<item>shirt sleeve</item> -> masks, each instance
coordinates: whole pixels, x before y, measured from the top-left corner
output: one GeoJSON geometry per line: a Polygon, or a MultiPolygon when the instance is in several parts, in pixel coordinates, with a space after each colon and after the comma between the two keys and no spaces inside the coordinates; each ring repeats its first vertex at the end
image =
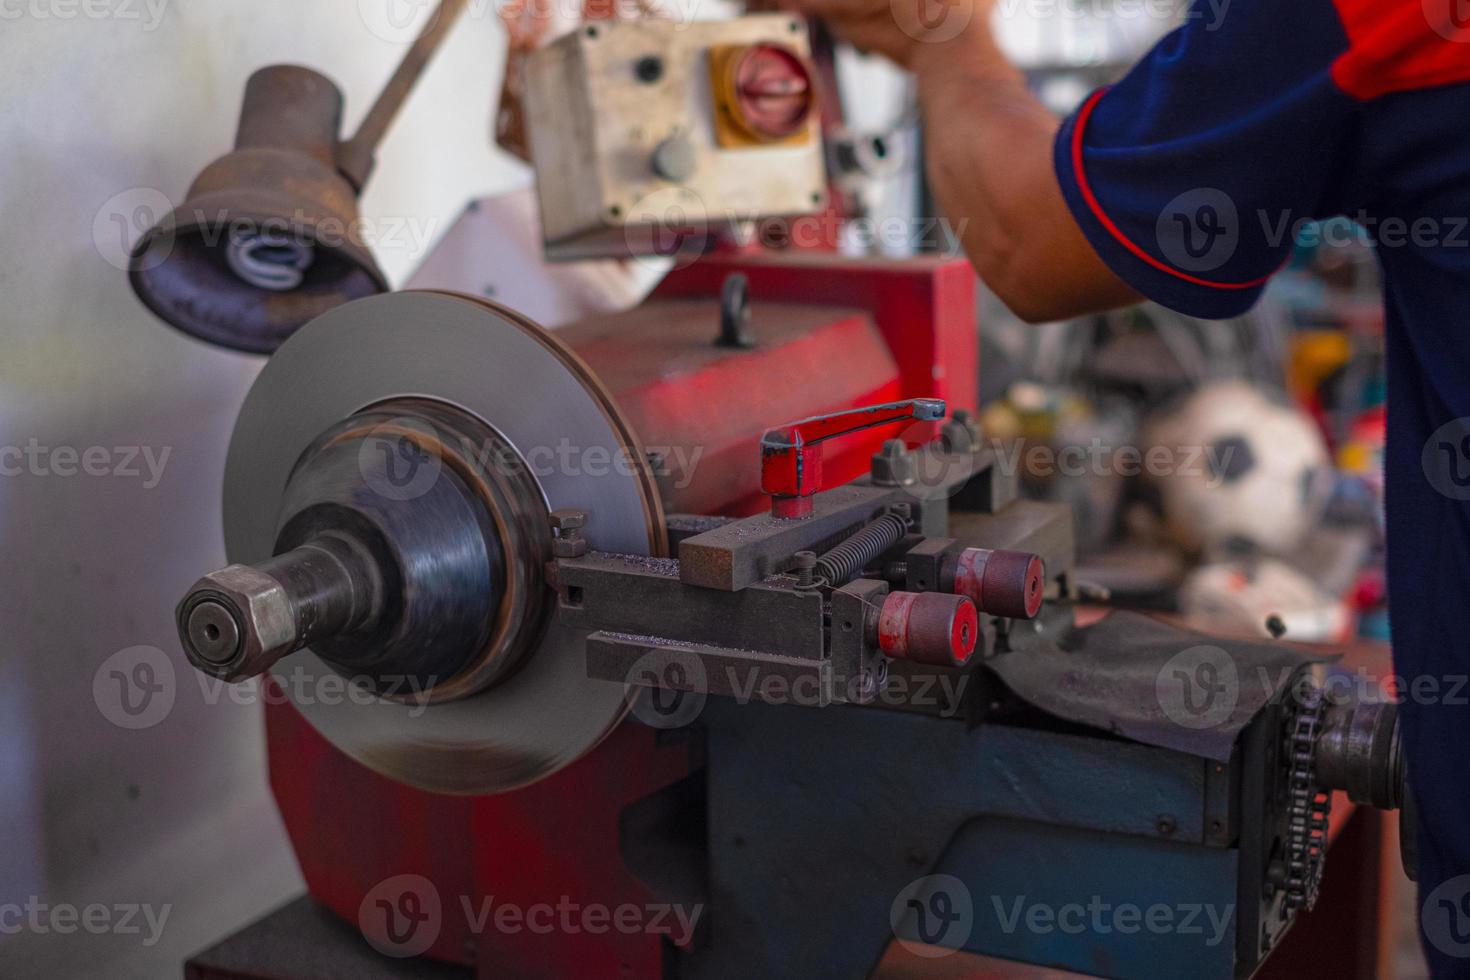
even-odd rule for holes
{"type": "Polygon", "coordinates": [[[1184,25],[1163,39],[1119,84],[1093,94],[1061,128],[1055,146],[1055,167],[1068,206],[1094,248],[1117,275],[1148,298],[1186,314],[1204,318],[1235,317],[1253,305],[1267,281],[1288,258],[1299,222],[1341,212],[1357,102],[1334,84],[1333,65],[1349,45],[1332,0],[1196,0],[1184,25]]]}

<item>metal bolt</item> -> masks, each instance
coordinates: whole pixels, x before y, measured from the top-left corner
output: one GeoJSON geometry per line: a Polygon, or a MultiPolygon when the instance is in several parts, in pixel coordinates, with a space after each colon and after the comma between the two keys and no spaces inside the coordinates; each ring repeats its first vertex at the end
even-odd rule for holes
{"type": "Polygon", "coordinates": [[[879,486],[901,486],[912,484],[917,477],[914,459],[902,440],[894,439],[885,442],[880,452],[873,456],[871,462],[871,472],[873,483],[879,486]]]}
{"type": "Polygon", "coordinates": [[[813,572],[818,560],[816,553],[811,551],[799,551],[794,554],[793,570],[797,573],[798,588],[807,589],[811,588],[815,582],[813,572]]]}
{"type": "Polygon", "coordinates": [[[555,534],[552,544],[553,555],[558,558],[572,558],[584,556],[588,550],[588,543],[582,536],[581,529],[585,526],[587,518],[586,512],[579,509],[567,508],[550,512],[550,524],[555,534]]]}
{"type": "Polygon", "coordinates": [[[1177,828],[1176,820],[1168,814],[1158,816],[1156,823],[1156,829],[1159,834],[1163,836],[1172,836],[1177,828]]]}
{"type": "Polygon", "coordinates": [[[740,349],[748,349],[757,345],[750,327],[751,312],[748,277],[743,273],[732,273],[724,279],[721,289],[721,309],[720,330],[715,346],[740,349]]]}
{"type": "Polygon", "coordinates": [[[941,445],[945,452],[954,454],[977,452],[981,445],[979,426],[974,422],[970,412],[964,409],[955,409],[950,421],[941,426],[941,445]]]}

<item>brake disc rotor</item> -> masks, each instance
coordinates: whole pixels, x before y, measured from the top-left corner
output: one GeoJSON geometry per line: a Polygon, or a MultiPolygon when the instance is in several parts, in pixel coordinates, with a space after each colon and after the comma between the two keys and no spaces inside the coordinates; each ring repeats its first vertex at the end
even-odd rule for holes
{"type": "MultiPolygon", "coordinates": [[[[550,509],[580,508],[589,515],[584,535],[592,549],[629,554],[663,554],[667,545],[658,493],[644,453],[607,392],[576,355],[533,322],[494,304],[456,293],[404,292],[356,301],[329,312],[300,329],[270,358],[240,411],[228,454],[223,505],[227,553],[231,563],[255,563],[271,557],[284,487],[296,462],[322,431],[373,405],[403,398],[431,399],[459,409],[498,431],[531,465],[550,509]]],[[[585,677],[584,633],[563,628],[553,618],[527,663],[501,684],[459,700],[434,704],[372,697],[363,689],[342,697],[340,682],[320,683],[337,672],[308,649],[278,662],[272,674],[307,720],[347,755],[390,778],[430,791],[465,794],[499,792],[535,781],[570,763],[596,745],[621,720],[627,705],[622,685],[585,677]]]]}

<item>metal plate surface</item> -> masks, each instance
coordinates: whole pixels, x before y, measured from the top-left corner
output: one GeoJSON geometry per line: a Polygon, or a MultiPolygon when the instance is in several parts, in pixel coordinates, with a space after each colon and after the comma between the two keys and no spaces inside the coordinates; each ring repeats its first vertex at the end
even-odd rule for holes
{"type": "MultiPolygon", "coordinates": [[[[283,488],[298,457],[320,432],[347,416],[385,400],[407,397],[435,398],[473,414],[507,438],[534,469],[551,509],[573,507],[588,511],[585,536],[594,550],[657,555],[665,551],[662,514],[644,453],[605,391],[578,358],[534,323],[486,301],[450,293],[404,292],[349,303],[313,321],[290,338],[269,361],[244,403],[233,435],[226,468],[223,506],[227,553],[231,562],[252,563],[271,556],[283,488]],[[630,459],[631,467],[602,461],[630,459]]],[[[626,705],[623,685],[585,677],[583,634],[553,623],[523,668],[502,684],[462,700],[429,706],[369,697],[362,691],[329,697],[335,671],[309,650],[282,659],[273,675],[309,722],[351,757],[385,776],[429,791],[460,794],[499,792],[532,782],[568,764],[596,745],[622,719],[626,705]]]]}

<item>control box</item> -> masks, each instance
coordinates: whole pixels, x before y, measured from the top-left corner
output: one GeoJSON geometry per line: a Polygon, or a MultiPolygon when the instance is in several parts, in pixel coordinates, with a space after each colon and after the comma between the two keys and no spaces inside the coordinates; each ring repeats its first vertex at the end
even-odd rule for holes
{"type": "Polygon", "coordinates": [[[588,23],[534,53],[526,62],[525,105],[547,257],[553,260],[659,254],[702,245],[711,235],[738,222],[813,213],[826,206],[825,168],[821,142],[817,84],[804,21],[786,15],[766,14],[719,21],[628,20],[588,23]]]}

